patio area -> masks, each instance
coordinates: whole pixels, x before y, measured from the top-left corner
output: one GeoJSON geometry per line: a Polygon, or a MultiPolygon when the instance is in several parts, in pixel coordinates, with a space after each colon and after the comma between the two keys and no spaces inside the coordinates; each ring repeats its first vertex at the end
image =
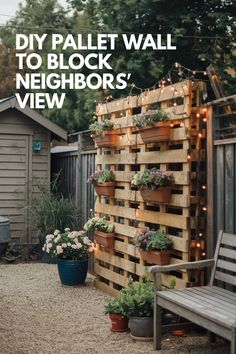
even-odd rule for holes
{"type": "MultiPolygon", "coordinates": [[[[108,354],[114,353],[131,354],[142,354],[155,353],[152,348],[152,342],[134,342],[128,333],[111,333],[110,328],[110,319],[103,314],[103,303],[108,296],[99,290],[93,287],[93,278],[89,275],[85,285],[77,287],[63,287],[59,280],[56,265],[37,263],[21,263],[9,265],[0,264],[0,311],[1,315],[0,336],[0,354],[95,354],[99,353],[108,354]]],[[[206,336],[191,331],[186,337],[177,337],[170,334],[164,336],[160,353],[167,354],[187,353],[196,354],[220,354],[229,352],[228,342],[219,339],[216,344],[209,347],[206,336]]]]}

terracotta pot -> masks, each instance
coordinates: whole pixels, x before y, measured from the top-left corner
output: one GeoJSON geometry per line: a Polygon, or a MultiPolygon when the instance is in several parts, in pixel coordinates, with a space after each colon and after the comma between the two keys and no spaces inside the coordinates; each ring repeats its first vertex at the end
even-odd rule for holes
{"type": "Polygon", "coordinates": [[[123,332],[128,331],[129,328],[128,325],[129,320],[128,317],[125,316],[120,314],[109,314],[109,316],[111,320],[111,326],[112,324],[111,331],[114,332],[123,332]]]}
{"type": "Polygon", "coordinates": [[[170,137],[170,130],[171,128],[169,123],[157,123],[153,126],[149,126],[145,127],[139,129],[140,133],[140,135],[144,143],[154,143],[166,141],[169,141],[170,137]]]}
{"type": "Polygon", "coordinates": [[[100,137],[95,137],[95,141],[98,147],[105,147],[110,148],[108,147],[113,147],[117,146],[118,140],[118,136],[116,131],[112,130],[113,131],[104,131],[104,135],[100,137]]]}
{"type": "Polygon", "coordinates": [[[113,248],[114,244],[114,239],[115,235],[114,231],[113,233],[107,233],[95,230],[93,236],[94,234],[94,239],[97,243],[106,247],[113,248]]]}
{"type": "Polygon", "coordinates": [[[104,183],[96,183],[94,186],[95,190],[98,195],[108,196],[113,197],[115,193],[115,182],[106,182],[104,183]]]}
{"type": "Polygon", "coordinates": [[[151,251],[145,251],[140,249],[139,251],[140,253],[141,258],[145,261],[151,264],[164,265],[168,265],[170,262],[170,252],[169,250],[163,251],[155,251],[149,250],[151,251]]]}
{"type": "Polygon", "coordinates": [[[140,193],[144,201],[158,203],[170,203],[171,197],[171,187],[169,186],[167,187],[161,187],[153,190],[148,188],[142,188],[140,189],[140,193]]]}

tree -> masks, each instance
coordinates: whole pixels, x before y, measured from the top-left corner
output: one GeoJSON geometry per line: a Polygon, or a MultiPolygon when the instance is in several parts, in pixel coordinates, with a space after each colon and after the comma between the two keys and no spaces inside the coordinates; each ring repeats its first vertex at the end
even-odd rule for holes
{"type": "Polygon", "coordinates": [[[203,70],[211,63],[215,64],[219,69],[222,76],[226,81],[228,92],[235,91],[234,79],[229,73],[229,68],[234,68],[236,60],[235,48],[236,28],[236,0],[139,0],[138,5],[136,0],[68,0],[78,10],[83,10],[88,13],[91,23],[105,33],[113,32],[118,33],[171,33],[175,38],[177,51],[156,52],[151,50],[142,52],[138,51],[128,52],[120,45],[115,53],[114,68],[117,72],[124,70],[132,72],[137,86],[150,87],[162,76],[166,73],[174,62],[179,62],[186,66],[194,69],[203,70]]]}

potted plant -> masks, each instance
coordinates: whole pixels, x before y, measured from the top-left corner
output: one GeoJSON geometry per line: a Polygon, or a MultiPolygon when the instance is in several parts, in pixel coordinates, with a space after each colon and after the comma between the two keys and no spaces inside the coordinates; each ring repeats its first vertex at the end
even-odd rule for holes
{"type": "Polygon", "coordinates": [[[127,316],[125,314],[126,304],[124,300],[124,297],[122,293],[118,293],[120,294],[115,298],[112,298],[106,301],[104,305],[104,310],[105,314],[109,314],[109,316],[111,320],[111,331],[114,332],[124,332],[128,330],[129,329],[128,324],[129,320],[127,316]]]}
{"type": "Polygon", "coordinates": [[[55,230],[54,234],[50,234],[46,236],[46,241],[42,249],[49,254],[53,255],[57,257],[57,261],[59,276],[62,284],[67,285],[78,285],[84,283],[87,274],[88,264],[88,257],[89,253],[93,252],[94,248],[94,244],[89,239],[84,231],[71,231],[67,227],[64,232],[60,232],[59,230],[55,230]]]}
{"type": "Polygon", "coordinates": [[[151,110],[140,114],[133,118],[134,126],[139,128],[140,135],[144,143],[153,143],[158,142],[169,141],[170,137],[170,126],[168,114],[160,109],[155,110],[151,110]]]}
{"type": "Polygon", "coordinates": [[[172,238],[163,231],[159,230],[154,231],[146,227],[141,231],[137,233],[134,237],[133,242],[139,249],[140,254],[141,258],[151,264],[165,265],[169,264],[170,260],[170,249],[172,245],[172,238]]]}
{"type": "Polygon", "coordinates": [[[129,280],[128,287],[121,290],[126,306],[125,314],[129,317],[129,324],[131,335],[134,339],[151,339],[153,336],[153,314],[154,292],[154,286],[152,281],[144,277],[139,282],[135,282],[131,279],[129,280]]]}
{"type": "Polygon", "coordinates": [[[98,147],[107,147],[107,148],[116,146],[118,138],[116,130],[113,130],[114,126],[114,124],[111,120],[106,118],[107,119],[104,119],[100,122],[95,121],[94,123],[90,124],[89,128],[91,131],[92,136],[94,139],[98,147]]]}
{"type": "Polygon", "coordinates": [[[95,218],[91,218],[85,223],[84,228],[87,231],[93,231],[94,239],[97,243],[106,247],[112,248],[114,245],[114,240],[115,234],[114,230],[115,228],[114,224],[109,223],[103,218],[99,218],[93,217],[95,218]]]}
{"type": "Polygon", "coordinates": [[[143,174],[139,172],[135,174],[131,182],[132,185],[138,187],[141,195],[144,201],[158,203],[169,203],[171,198],[171,187],[174,183],[174,178],[172,174],[165,171],[162,171],[155,168],[150,169],[146,169],[143,174]]]}
{"type": "Polygon", "coordinates": [[[115,192],[115,176],[113,171],[108,169],[105,169],[100,171],[96,171],[89,177],[88,182],[93,184],[96,192],[99,195],[113,197],[115,192]]]}

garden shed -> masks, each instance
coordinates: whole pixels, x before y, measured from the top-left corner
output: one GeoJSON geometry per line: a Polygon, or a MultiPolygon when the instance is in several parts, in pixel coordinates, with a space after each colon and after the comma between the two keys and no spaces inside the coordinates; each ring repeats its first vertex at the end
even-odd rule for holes
{"type": "Polygon", "coordinates": [[[0,100],[0,215],[9,217],[11,226],[11,238],[17,240],[22,243],[32,243],[32,233],[27,223],[27,219],[28,209],[26,208],[37,191],[35,187],[38,179],[46,179],[49,183],[50,179],[50,151],[52,139],[63,140],[67,140],[67,132],[57,125],[46,119],[41,115],[28,107],[21,109],[16,100],[15,96],[0,100]]]}

